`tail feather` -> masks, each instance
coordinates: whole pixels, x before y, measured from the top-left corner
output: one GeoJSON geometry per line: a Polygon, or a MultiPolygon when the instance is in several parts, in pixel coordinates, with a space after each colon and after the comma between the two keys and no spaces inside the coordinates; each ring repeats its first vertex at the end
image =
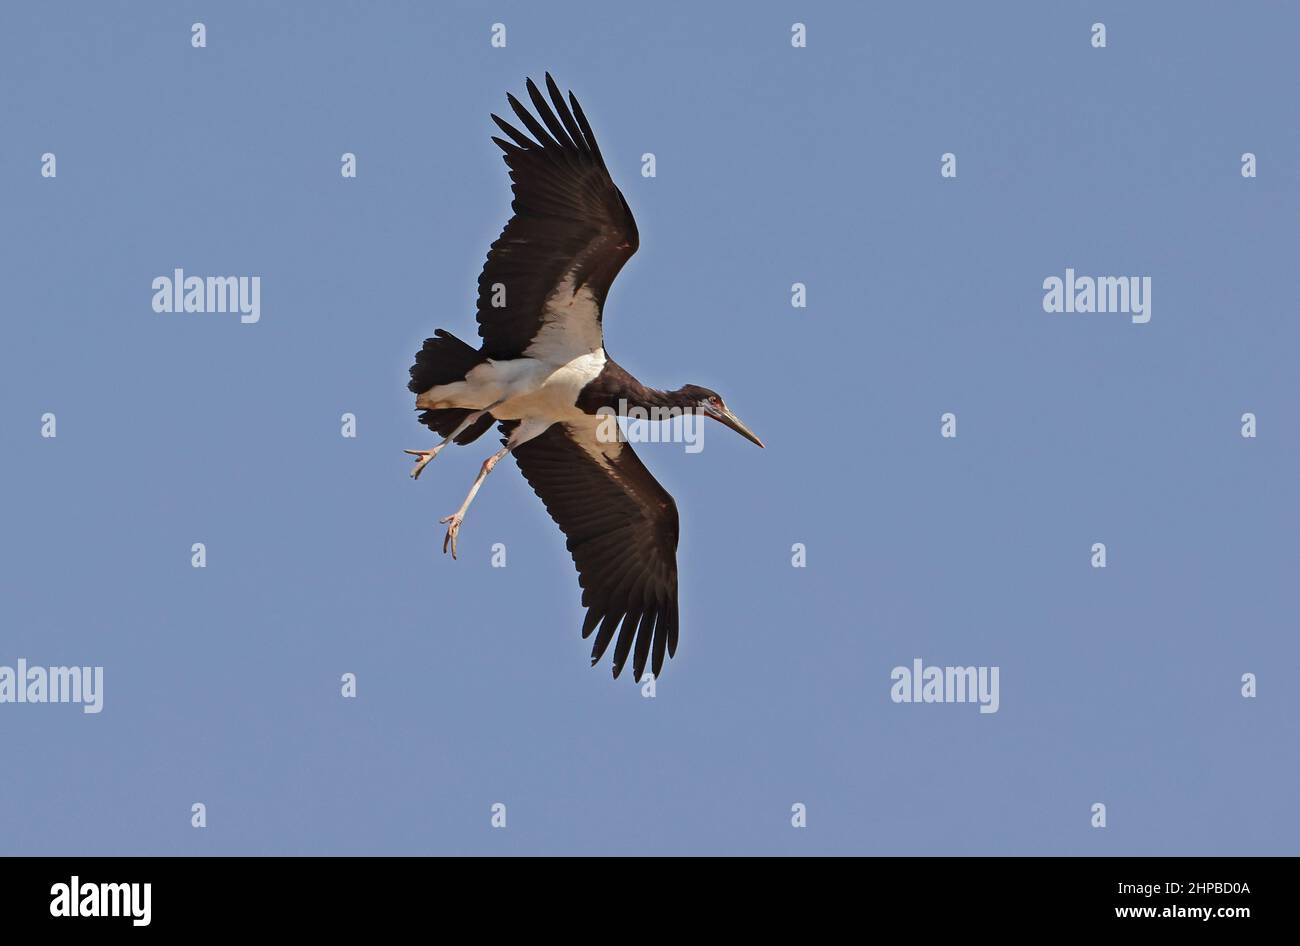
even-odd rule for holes
{"type": "Polygon", "coordinates": [[[418,395],[435,386],[463,380],[470,370],[487,359],[485,355],[445,330],[437,329],[433,338],[426,339],[410,370],[409,391],[418,395]]]}
{"type": "MultiPolygon", "coordinates": [[[[426,339],[410,370],[409,391],[418,395],[436,386],[461,381],[472,369],[487,359],[485,355],[445,330],[437,329],[433,338],[426,339]]],[[[458,408],[424,410],[419,416],[420,422],[444,437],[457,428],[473,410],[458,408]]],[[[457,436],[455,443],[461,445],[468,444],[483,434],[493,424],[493,417],[486,415],[457,436]]]]}

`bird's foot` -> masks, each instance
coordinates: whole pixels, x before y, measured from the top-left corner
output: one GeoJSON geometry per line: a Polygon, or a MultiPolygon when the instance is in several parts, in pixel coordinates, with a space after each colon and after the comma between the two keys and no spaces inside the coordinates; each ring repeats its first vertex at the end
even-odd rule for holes
{"type": "Polygon", "coordinates": [[[415,467],[410,472],[411,478],[418,479],[425,466],[436,457],[442,448],[441,444],[427,450],[405,450],[404,452],[417,458],[415,467]]]}
{"type": "Polygon", "coordinates": [[[450,549],[453,559],[457,559],[457,541],[459,530],[464,517],[458,513],[440,519],[440,523],[448,525],[443,547],[444,555],[450,549]]]}

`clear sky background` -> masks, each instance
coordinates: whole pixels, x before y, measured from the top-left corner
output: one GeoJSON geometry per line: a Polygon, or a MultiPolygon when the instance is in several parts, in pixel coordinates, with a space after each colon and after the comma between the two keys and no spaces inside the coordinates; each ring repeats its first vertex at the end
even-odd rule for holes
{"type": "Polygon", "coordinates": [[[1295,6],[1284,4],[120,3],[5,4],[0,17],[0,269],[5,295],[0,365],[0,664],[103,665],[104,712],[54,705],[0,705],[0,852],[73,854],[474,853],[1295,854],[1300,833],[1296,606],[1298,486],[1296,262],[1300,156],[1295,6]],[[475,283],[488,246],[508,217],[509,186],[487,116],[547,69],[579,96],[639,224],[643,246],[616,282],[606,310],[607,350],[649,385],[715,387],[769,445],[764,452],[715,425],[698,455],[667,443],[638,450],[681,507],[682,640],[652,699],[587,659],[576,578],[559,533],[510,460],[497,468],[465,521],[460,562],[441,554],[442,527],[496,439],[444,452],[415,483],[401,449],[431,444],[404,387],[413,353],[438,326],[473,339],[475,283]],[[153,313],[151,281],[179,266],[194,275],[261,275],[261,320],[153,313]],[[1000,666],[1001,710],[890,702],[890,669],[919,657],[930,664],[1000,666]],[[1153,319],[1044,313],[1042,280],[1069,267],[1082,274],[1151,276],[1153,319]],[[957,414],[958,438],[939,437],[941,413],[957,414]],[[958,179],[940,178],[942,153],[957,154],[958,179]],[[490,48],[491,23],[507,24],[507,48],[490,48]],[[1108,568],[1089,566],[1094,541],[1108,545],[1108,568]],[[357,154],[358,178],[339,176],[342,153],[357,154]],[[1258,698],[1241,697],[1241,674],[1258,674],[1258,698]],[[807,283],[808,308],[791,308],[793,282],[807,283]],[[40,177],[42,153],[57,154],[57,179],[40,177]],[[40,437],[42,413],[57,414],[57,439],[40,437]],[[1239,436],[1245,411],[1258,415],[1258,438],[1239,436]],[[357,439],[339,436],[343,412],[357,415],[357,439]],[[194,21],[207,24],[207,49],[189,45],[194,21]],[[488,823],[495,802],[509,806],[506,830],[488,823]],[[208,806],[208,828],[189,826],[194,802],[208,806]],[[790,47],[795,21],[807,23],[808,48],[790,47]],[[1240,175],[1245,151],[1258,155],[1258,179],[1240,175]],[[206,543],[208,567],[191,568],[192,543],[206,543]],[[358,698],[339,696],[345,672],[357,674],[358,698]],[[792,804],[807,805],[807,829],[790,826],[792,804]],[[1107,24],[1107,49],[1089,45],[1096,21],[1107,24]],[[640,176],[642,153],[657,155],[657,177],[640,176]],[[1107,805],[1107,828],[1089,826],[1095,802],[1107,805]],[[807,568],[791,567],[792,544],[806,544],[807,568]]]}

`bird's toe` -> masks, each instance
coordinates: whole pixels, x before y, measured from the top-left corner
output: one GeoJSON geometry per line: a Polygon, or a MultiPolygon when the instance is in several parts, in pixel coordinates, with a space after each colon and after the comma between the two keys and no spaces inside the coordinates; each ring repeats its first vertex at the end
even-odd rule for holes
{"type": "Polygon", "coordinates": [[[440,523],[448,525],[443,547],[444,554],[449,551],[454,560],[457,558],[457,543],[459,528],[462,520],[458,515],[454,514],[441,519],[440,523]]]}

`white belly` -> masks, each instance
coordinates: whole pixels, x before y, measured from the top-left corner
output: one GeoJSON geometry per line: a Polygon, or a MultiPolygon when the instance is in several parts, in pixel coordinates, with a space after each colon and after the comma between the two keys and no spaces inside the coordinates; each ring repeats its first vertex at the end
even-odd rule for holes
{"type": "Polygon", "coordinates": [[[606,361],[603,348],[558,365],[529,357],[502,361],[489,361],[471,370],[464,381],[435,387],[417,398],[417,406],[423,408],[459,408],[482,409],[490,407],[492,415],[501,421],[531,419],[557,421],[578,419],[584,415],[576,406],[577,397],[583,388],[601,373],[606,361]]]}

